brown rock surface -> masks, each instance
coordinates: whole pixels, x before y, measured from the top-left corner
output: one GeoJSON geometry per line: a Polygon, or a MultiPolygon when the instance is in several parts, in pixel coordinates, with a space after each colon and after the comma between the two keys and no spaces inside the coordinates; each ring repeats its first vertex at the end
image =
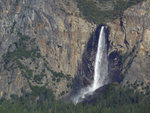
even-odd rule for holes
{"type": "MultiPolygon", "coordinates": [[[[93,78],[93,72],[96,48],[97,48],[98,36],[99,28],[96,29],[96,25],[87,21],[80,17],[80,12],[75,3],[71,0],[7,0],[1,0],[0,3],[0,70],[0,97],[5,96],[9,98],[11,94],[15,94],[22,95],[21,89],[23,88],[26,92],[31,92],[31,88],[30,85],[35,86],[46,86],[46,88],[52,89],[57,97],[62,97],[64,92],[66,96],[71,90],[72,84],[72,80],[75,76],[79,76],[78,82],[82,82],[81,85],[86,85],[92,82],[93,78]]],[[[110,78],[115,81],[116,80],[121,81],[124,76],[122,84],[126,84],[127,81],[131,83],[138,81],[146,83],[150,82],[150,6],[150,1],[148,0],[126,10],[121,18],[107,24],[109,29],[109,35],[108,39],[109,43],[108,49],[110,78]]],[[[102,10],[113,10],[115,7],[106,4],[102,10]]]]}
{"type": "Polygon", "coordinates": [[[61,92],[70,90],[68,85],[74,77],[77,70],[78,65],[81,61],[84,50],[87,42],[90,37],[91,33],[96,29],[96,25],[88,22],[80,17],[79,14],[80,13],[74,2],[69,0],[35,0],[6,0],[1,0],[0,3],[0,51],[0,92],[0,96],[5,95],[9,97],[12,94],[16,94],[21,95],[21,87],[28,91],[30,88],[28,82],[34,86],[42,86],[46,85],[47,88],[52,88],[57,97],[61,92]],[[22,44],[23,43],[27,45],[23,47],[24,52],[19,49],[22,44]],[[59,76],[61,72],[64,77],[56,77],[58,74],[59,76]],[[71,75],[69,80],[65,77],[71,75]],[[25,39],[29,36],[29,40],[25,39]]]}
{"type": "MultiPolygon", "coordinates": [[[[121,65],[118,66],[120,72],[118,75],[124,76],[123,82],[121,83],[125,84],[128,82],[132,84],[136,82],[141,82],[146,83],[150,82],[150,1],[146,1],[144,2],[127,9],[120,20],[118,19],[111,23],[106,24],[109,26],[110,30],[109,39],[110,43],[109,52],[109,57],[113,52],[117,51],[121,56],[120,59],[121,65]]],[[[113,77],[113,74],[115,77],[115,73],[111,73],[113,77]]],[[[116,65],[111,64],[114,66],[116,65]]]]}

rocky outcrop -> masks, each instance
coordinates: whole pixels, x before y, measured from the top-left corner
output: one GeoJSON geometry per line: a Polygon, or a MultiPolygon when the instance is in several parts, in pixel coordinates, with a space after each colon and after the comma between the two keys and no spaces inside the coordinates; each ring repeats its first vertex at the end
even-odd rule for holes
{"type": "Polygon", "coordinates": [[[4,95],[8,97],[12,94],[16,94],[21,95],[21,91],[22,87],[26,92],[31,92],[30,85],[37,86],[45,86],[48,88],[52,88],[54,92],[57,97],[61,96],[70,91],[71,83],[72,78],[74,78],[79,63],[81,63],[83,53],[88,40],[91,34],[97,26],[92,24],[81,18],[80,19],[79,13],[80,13],[74,2],[69,0],[35,0],[37,1],[31,0],[1,0],[0,3],[0,41],[0,93],[0,97],[4,95]]]}
{"type": "MultiPolygon", "coordinates": [[[[82,62],[79,64],[77,73],[76,74],[74,81],[74,86],[75,90],[74,88],[75,92],[76,90],[78,91],[79,89],[84,87],[87,86],[93,82],[94,74],[94,68],[95,60],[97,49],[99,37],[100,32],[101,28],[101,26],[105,26],[105,29],[104,30],[106,34],[105,33],[106,39],[107,40],[108,36],[107,34],[108,30],[105,25],[101,25],[97,27],[95,31],[94,33],[93,31],[93,33],[88,41],[87,45],[82,57],[82,62]]],[[[106,46],[108,49],[107,45],[108,42],[106,41],[107,43],[106,42],[106,46]]]]}
{"type": "Polygon", "coordinates": [[[123,85],[127,85],[128,83],[132,84],[137,83],[141,83],[148,84],[150,81],[150,1],[148,0],[146,1],[141,3],[137,5],[131,7],[126,10],[121,18],[116,20],[113,22],[107,24],[109,28],[110,31],[109,36],[109,47],[110,45],[108,52],[110,63],[110,76],[118,80],[118,76],[120,82],[121,80],[123,85]]]}
{"type": "MultiPolygon", "coordinates": [[[[81,18],[81,14],[74,1],[70,0],[1,0],[0,3],[0,71],[0,97],[4,96],[8,98],[13,94],[22,95],[22,90],[28,93],[32,91],[33,86],[45,87],[53,90],[57,98],[68,95],[72,87],[72,81],[75,77],[76,85],[81,87],[91,83],[93,79],[93,74],[95,55],[100,27],[81,18]]],[[[150,32],[150,1],[149,0],[132,7],[125,11],[122,17],[108,24],[105,30],[108,46],[109,68],[109,75],[111,80],[122,82],[124,86],[127,82],[134,83],[136,81],[146,83],[150,82],[150,72],[149,68],[150,64],[150,42],[149,38],[150,32]]],[[[113,11],[115,9],[110,0],[103,8],[99,7],[104,14],[99,20],[99,15],[91,16],[89,17],[95,20],[101,21],[96,23],[104,22],[103,19],[110,20],[116,18],[115,14],[120,15],[120,12],[113,13],[111,19],[109,19],[110,15],[109,10],[113,11]],[[106,10],[107,14],[105,14],[106,10]]],[[[93,3],[99,6],[96,1],[93,3]]],[[[117,2],[117,7],[119,6],[119,2],[117,2]]],[[[94,11],[91,8],[90,11],[94,11]]]]}
{"type": "MultiPolygon", "coordinates": [[[[131,87],[135,85],[141,87],[141,83],[143,86],[143,88],[149,85],[150,79],[149,69],[150,65],[150,55],[149,57],[150,52],[149,43],[150,45],[149,34],[149,27],[150,29],[149,22],[150,18],[149,17],[149,5],[150,5],[149,1],[145,1],[145,2],[140,3],[127,9],[120,18],[106,24],[105,29],[106,37],[108,48],[109,71],[109,82],[118,82],[123,86],[127,85],[131,85],[131,87]]],[[[79,65],[74,84],[75,88],[75,92],[83,87],[84,87],[92,83],[93,79],[95,55],[96,53],[100,27],[97,27],[97,28],[89,40],[86,46],[82,59],[82,63],[79,65]]]]}

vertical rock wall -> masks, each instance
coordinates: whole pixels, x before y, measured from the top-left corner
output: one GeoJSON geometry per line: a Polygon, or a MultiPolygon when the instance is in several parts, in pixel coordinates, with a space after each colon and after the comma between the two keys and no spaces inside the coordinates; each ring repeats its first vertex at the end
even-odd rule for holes
{"type": "Polygon", "coordinates": [[[68,84],[71,84],[71,81],[74,77],[77,70],[78,64],[80,64],[82,60],[82,55],[84,51],[85,47],[90,36],[95,29],[96,25],[90,23],[83,19],[79,15],[79,11],[74,2],[69,0],[20,0],[1,0],[0,3],[0,63],[0,97],[4,94],[8,95],[8,98],[12,94],[17,94],[21,95],[21,88],[27,89],[25,91],[30,91],[29,83],[34,86],[46,86],[53,89],[56,96],[60,95],[64,91],[68,92],[69,88],[67,88],[68,84]],[[64,77],[59,77],[60,73],[64,77]],[[22,47],[24,50],[17,49],[22,47]],[[69,80],[65,79],[69,76],[69,80]],[[25,46],[21,45],[25,44],[25,46]]]}
{"type": "Polygon", "coordinates": [[[150,1],[146,1],[130,8],[126,10],[121,18],[114,21],[114,22],[106,24],[108,25],[110,29],[109,40],[109,46],[110,44],[108,56],[109,55],[111,71],[110,76],[114,76],[114,80],[115,79],[123,80],[122,84],[126,85],[128,83],[133,84],[136,82],[148,84],[150,81],[150,31],[150,1]]]}

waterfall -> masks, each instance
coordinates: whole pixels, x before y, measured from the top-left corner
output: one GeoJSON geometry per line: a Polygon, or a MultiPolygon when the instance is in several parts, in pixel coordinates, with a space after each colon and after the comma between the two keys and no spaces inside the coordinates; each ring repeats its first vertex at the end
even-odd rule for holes
{"type": "Polygon", "coordinates": [[[102,25],[101,30],[99,36],[97,51],[96,56],[94,68],[94,79],[91,85],[80,90],[78,94],[74,97],[73,96],[72,100],[74,103],[75,104],[79,103],[79,102],[83,101],[84,98],[89,95],[92,95],[95,90],[96,90],[106,84],[107,84],[108,76],[108,68],[107,53],[107,49],[105,39],[104,25],[103,27],[102,25]]]}
{"type": "Polygon", "coordinates": [[[93,91],[94,91],[105,84],[105,79],[107,78],[108,72],[108,68],[107,53],[107,49],[105,39],[104,25],[103,27],[102,25],[99,37],[97,52],[96,57],[94,69],[94,80],[92,86],[93,91]]]}

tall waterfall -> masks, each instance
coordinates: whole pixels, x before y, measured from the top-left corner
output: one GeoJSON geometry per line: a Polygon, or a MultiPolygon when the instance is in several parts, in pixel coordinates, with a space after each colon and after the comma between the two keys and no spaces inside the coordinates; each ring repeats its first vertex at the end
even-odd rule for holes
{"type": "Polygon", "coordinates": [[[105,42],[106,44],[105,39],[105,37],[104,26],[102,26],[101,29],[99,36],[99,38],[97,50],[95,62],[94,69],[94,79],[91,85],[80,90],[79,92],[76,96],[72,98],[72,100],[74,103],[75,104],[79,103],[79,102],[83,101],[84,98],[89,95],[92,95],[95,90],[96,90],[106,84],[107,84],[108,76],[108,68],[107,53],[107,48],[105,42]]]}
{"type": "Polygon", "coordinates": [[[105,39],[104,25],[103,27],[102,25],[99,37],[97,52],[95,61],[94,72],[94,80],[92,86],[93,91],[94,91],[100,87],[102,87],[105,83],[107,78],[108,72],[108,68],[107,53],[107,49],[105,39]]]}

